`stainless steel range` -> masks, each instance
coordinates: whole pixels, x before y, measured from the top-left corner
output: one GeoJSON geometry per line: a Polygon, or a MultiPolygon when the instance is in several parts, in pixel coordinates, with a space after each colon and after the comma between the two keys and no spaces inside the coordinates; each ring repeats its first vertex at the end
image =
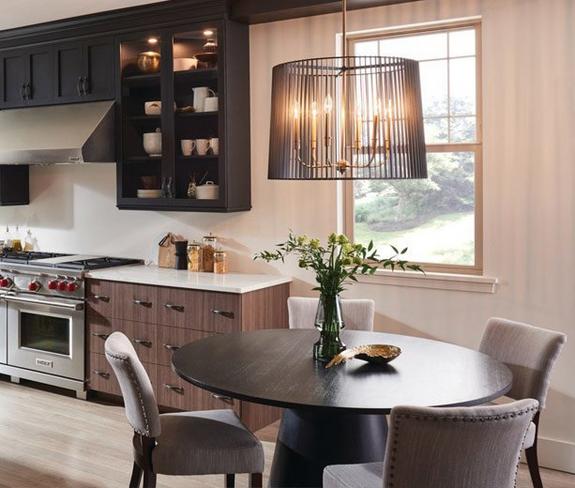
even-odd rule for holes
{"type": "Polygon", "coordinates": [[[85,379],[85,273],[90,270],[139,263],[140,260],[107,257],[30,252],[6,252],[0,255],[0,373],[10,375],[12,382],[18,382],[22,378],[74,390],[79,398],[86,398],[85,379]]]}

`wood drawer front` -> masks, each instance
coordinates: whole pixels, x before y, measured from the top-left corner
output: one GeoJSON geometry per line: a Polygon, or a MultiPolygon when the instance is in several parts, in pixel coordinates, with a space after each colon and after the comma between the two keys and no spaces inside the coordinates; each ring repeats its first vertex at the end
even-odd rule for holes
{"type": "Polygon", "coordinates": [[[114,317],[131,321],[149,323],[156,323],[157,305],[157,288],[150,286],[140,285],[125,283],[116,283],[115,288],[115,298],[114,317]]]}
{"type": "Polygon", "coordinates": [[[216,409],[233,409],[238,413],[240,402],[232,399],[231,404],[216,398],[209,392],[196,387],[186,382],[180,378],[172,371],[170,367],[157,365],[158,383],[158,403],[161,405],[188,411],[196,411],[216,409]]]}
{"type": "Polygon", "coordinates": [[[241,296],[239,295],[226,293],[206,292],[204,299],[203,315],[200,324],[200,329],[218,333],[229,333],[241,330],[241,296]]]}
{"type": "MultiPolygon", "coordinates": [[[[90,353],[89,376],[89,389],[96,391],[118,395],[122,395],[119,385],[114,372],[104,355],[90,353]]],[[[157,365],[146,363],[142,363],[150,379],[153,388],[156,393],[157,390],[157,365]]]]}
{"type": "Polygon", "coordinates": [[[113,282],[90,279],[87,282],[87,289],[86,298],[89,311],[96,315],[99,315],[107,317],[114,317],[114,305],[115,285],[113,282]]]}
{"type": "Polygon", "coordinates": [[[104,345],[107,338],[112,332],[119,331],[125,334],[132,342],[140,361],[148,363],[157,363],[157,357],[156,326],[152,324],[133,322],[117,319],[110,319],[88,315],[88,323],[90,346],[90,353],[105,354],[104,345]]]}
{"type": "Polygon", "coordinates": [[[168,326],[198,329],[203,307],[204,293],[192,290],[168,288],[160,288],[158,291],[158,306],[157,323],[168,326]]]}
{"type": "Polygon", "coordinates": [[[158,326],[157,333],[157,364],[168,366],[171,366],[171,362],[173,351],[189,343],[202,339],[211,335],[210,333],[188,329],[177,328],[162,326],[158,326]]]}

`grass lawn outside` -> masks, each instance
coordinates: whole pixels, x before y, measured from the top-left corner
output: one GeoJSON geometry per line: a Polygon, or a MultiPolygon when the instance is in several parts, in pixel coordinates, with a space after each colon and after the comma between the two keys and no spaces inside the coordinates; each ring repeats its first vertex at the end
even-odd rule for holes
{"type": "Polygon", "coordinates": [[[443,214],[417,227],[399,231],[380,232],[369,229],[367,223],[355,223],[354,236],[355,241],[368,244],[371,239],[380,251],[380,256],[385,257],[389,255],[391,250],[388,245],[391,244],[401,249],[408,247],[406,258],[411,261],[427,263],[433,263],[463,265],[474,265],[474,212],[469,212],[459,213],[443,214]]]}

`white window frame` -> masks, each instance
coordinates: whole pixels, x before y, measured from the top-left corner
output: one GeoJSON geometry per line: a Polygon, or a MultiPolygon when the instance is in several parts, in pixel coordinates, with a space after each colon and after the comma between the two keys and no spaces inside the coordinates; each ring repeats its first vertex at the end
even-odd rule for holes
{"type": "MultiPolygon", "coordinates": [[[[473,265],[465,265],[430,263],[421,262],[417,264],[422,265],[426,271],[430,272],[475,275],[483,275],[483,125],[482,92],[482,64],[481,21],[477,19],[458,22],[435,23],[431,26],[399,28],[361,34],[352,34],[348,36],[348,52],[353,55],[355,43],[394,37],[410,36],[420,34],[438,32],[446,32],[474,28],[476,36],[476,142],[467,143],[427,144],[427,152],[473,152],[475,156],[474,169],[474,196],[475,246],[474,253],[475,261],[473,265]]],[[[344,231],[353,241],[354,221],[354,202],[353,181],[346,181],[344,185],[342,202],[343,202],[344,231]]]]}

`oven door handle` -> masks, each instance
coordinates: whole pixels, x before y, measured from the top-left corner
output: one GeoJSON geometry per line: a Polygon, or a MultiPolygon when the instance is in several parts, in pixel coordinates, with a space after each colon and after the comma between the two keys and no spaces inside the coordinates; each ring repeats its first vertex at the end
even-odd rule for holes
{"type": "Polygon", "coordinates": [[[44,305],[51,306],[59,308],[63,308],[71,310],[80,311],[84,309],[84,303],[69,303],[57,302],[35,298],[22,297],[18,296],[5,295],[1,297],[9,302],[24,303],[44,305]]]}

